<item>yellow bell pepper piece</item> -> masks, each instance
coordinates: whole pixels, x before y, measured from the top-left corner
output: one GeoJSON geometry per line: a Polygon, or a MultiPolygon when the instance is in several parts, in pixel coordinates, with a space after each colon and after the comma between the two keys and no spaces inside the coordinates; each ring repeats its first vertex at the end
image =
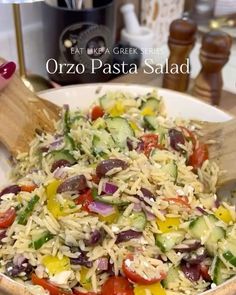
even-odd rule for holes
{"type": "Polygon", "coordinates": [[[148,107],[146,107],[142,109],[141,113],[143,116],[150,115],[155,115],[155,113],[152,108],[148,107]]]}
{"type": "Polygon", "coordinates": [[[81,286],[87,290],[88,291],[90,291],[92,288],[91,279],[87,279],[86,277],[89,270],[88,268],[84,267],[82,267],[80,271],[80,282],[81,286]]]}
{"type": "Polygon", "coordinates": [[[59,203],[59,202],[56,197],[56,193],[57,189],[61,182],[62,181],[57,180],[53,180],[46,188],[47,200],[47,207],[48,209],[52,214],[55,218],[59,218],[57,217],[68,215],[66,214],[66,210],[67,210],[74,207],[75,205],[76,204],[72,201],[68,200],[64,200],[63,203],[59,203]]]}
{"type": "Polygon", "coordinates": [[[99,216],[98,216],[100,221],[103,221],[109,224],[113,224],[114,223],[118,220],[120,214],[119,213],[118,209],[115,209],[115,212],[109,215],[104,216],[99,214],[99,216]]]}
{"type": "Polygon", "coordinates": [[[52,182],[47,185],[46,190],[47,197],[50,198],[55,196],[58,188],[61,183],[61,181],[59,180],[54,179],[52,182]]]}
{"type": "Polygon", "coordinates": [[[129,122],[131,127],[134,131],[140,130],[136,123],[132,121],[129,122]]]}
{"type": "Polygon", "coordinates": [[[134,289],[134,295],[146,295],[150,294],[155,295],[166,295],[165,289],[163,288],[159,282],[151,285],[137,285],[134,289]]]}
{"type": "Polygon", "coordinates": [[[217,209],[214,213],[215,216],[219,219],[225,222],[226,223],[231,223],[229,222],[233,221],[232,214],[231,216],[230,211],[223,206],[222,205],[217,208],[217,209]]]}
{"type": "Polygon", "coordinates": [[[63,271],[71,270],[70,264],[70,260],[69,258],[64,256],[61,260],[57,257],[49,255],[46,256],[44,256],[42,260],[42,263],[48,271],[51,276],[55,275],[63,271]]]}
{"type": "Polygon", "coordinates": [[[167,218],[163,221],[159,219],[156,220],[158,226],[160,231],[163,233],[171,232],[177,230],[179,228],[180,222],[180,218],[167,218]]]}
{"type": "Polygon", "coordinates": [[[112,116],[119,116],[123,114],[124,114],[125,110],[123,103],[121,101],[117,101],[113,107],[109,110],[109,114],[112,116]]]}

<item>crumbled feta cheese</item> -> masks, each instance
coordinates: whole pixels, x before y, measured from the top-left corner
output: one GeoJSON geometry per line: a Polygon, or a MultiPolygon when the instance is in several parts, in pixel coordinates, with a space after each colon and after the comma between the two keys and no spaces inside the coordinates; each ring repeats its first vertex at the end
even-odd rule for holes
{"type": "Polygon", "coordinates": [[[128,267],[130,267],[132,263],[132,261],[128,259],[125,260],[125,265],[128,267]]]}
{"type": "Polygon", "coordinates": [[[217,287],[218,286],[214,283],[211,284],[211,289],[213,289],[217,287]]]}
{"type": "Polygon", "coordinates": [[[61,272],[57,274],[51,278],[50,277],[50,281],[58,285],[66,285],[68,284],[68,280],[73,276],[73,271],[65,271],[61,272]]]}
{"type": "Polygon", "coordinates": [[[185,194],[185,192],[181,189],[177,189],[176,191],[179,196],[184,196],[185,194]]]}

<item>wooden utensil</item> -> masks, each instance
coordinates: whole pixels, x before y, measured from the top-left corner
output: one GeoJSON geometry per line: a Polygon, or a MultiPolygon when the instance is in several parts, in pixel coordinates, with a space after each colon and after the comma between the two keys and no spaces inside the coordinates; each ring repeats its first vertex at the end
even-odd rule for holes
{"type": "Polygon", "coordinates": [[[4,90],[0,92],[0,140],[14,157],[18,155],[19,153],[28,151],[30,143],[35,136],[37,132],[45,131],[50,132],[54,132],[54,122],[59,119],[60,109],[61,108],[52,103],[44,100],[40,98],[26,87],[17,75],[15,74],[8,86],[4,90]]]}
{"type": "Polygon", "coordinates": [[[236,168],[235,164],[236,154],[236,119],[234,119],[224,122],[215,123],[207,122],[201,122],[200,124],[202,127],[202,131],[204,135],[202,139],[203,143],[209,140],[217,141],[215,144],[209,145],[209,155],[210,159],[212,159],[216,161],[220,168],[224,173],[220,177],[218,182],[218,186],[220,186],[231,181],[236,180],[236,168]]]}

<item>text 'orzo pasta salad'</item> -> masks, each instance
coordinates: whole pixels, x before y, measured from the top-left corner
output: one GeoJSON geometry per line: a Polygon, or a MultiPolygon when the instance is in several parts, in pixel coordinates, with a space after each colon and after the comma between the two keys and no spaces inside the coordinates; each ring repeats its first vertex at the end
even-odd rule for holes
{"type": "Polygon", "coordinates": [[[208,147],[201,140],[199,127],[190,122],[180,119],[172,119],[166,116],[162,99],[154,92],[144,96],[134,97],[130,94],[118,92],[104,94],[88,111],[70,110],[68,106],[64,106],[60,122],[57,123],[55,134],[39,134],[32,143],[30,153],[19,155],[12,173],[12,183],[7,187],[3,188],[0,194],[0,271],[10,277],[25,284],[33,294],[70,295],[153,295],[198,294],[222,283],[236,274],[236,241],[235,208],[224,202],[219,202],[215,190],[220,168],[208,159],[208,147]]]}

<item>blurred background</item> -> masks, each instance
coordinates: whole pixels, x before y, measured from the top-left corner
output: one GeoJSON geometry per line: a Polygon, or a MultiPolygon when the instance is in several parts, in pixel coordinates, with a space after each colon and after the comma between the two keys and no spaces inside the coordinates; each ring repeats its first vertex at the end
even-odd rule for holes
{"type": "MultiPolygon", "coordinates": [[[[224,68],[223,73],[225,83],[224,88],[234,92],[236,91],[235,79],[236,75],[236,25],[231,23],[227,23],[228,18],[236,20],[236,0],[145,0],[115,0],[115,12],[117,17],[116,28],[116,41],[120,41],[120,36],[121,30],[124,26],[123,19],[120,8],[123,4],[134,3],[136,14],[141,24],[150,28],[154,35],[154,46],[160,50],[156,58],[157,62],[164,62],[170,53],[167,44],[170,23],[173,19],[181,17],[183,14],[188,15],[198,23],[198,32],[196,45],[191,53],[192,77],[196,76],[200,69],[199,56],[199,51],[202,34],[210,30],[209,24],[211,19],[216,19],[216,22],[211,23],[211,26],[219,27],[231,35],[233,39],[230,60],[224,68]],[[224,19],[220,19],[223,15],[224,19]]],[[[43,33],[43,29],[47,30],[43,21],[42,14],[42,2],[22,4],[21,6],[23,33],[27,70],[42,75],[46,76],[45,63],[46,59],[43,33]]],[[[0,55],[6,59],[16,61],[17,63],[17,57],[15,37],[13,19],[12,8],[10,4],[0,4],[0,55]]]]}

